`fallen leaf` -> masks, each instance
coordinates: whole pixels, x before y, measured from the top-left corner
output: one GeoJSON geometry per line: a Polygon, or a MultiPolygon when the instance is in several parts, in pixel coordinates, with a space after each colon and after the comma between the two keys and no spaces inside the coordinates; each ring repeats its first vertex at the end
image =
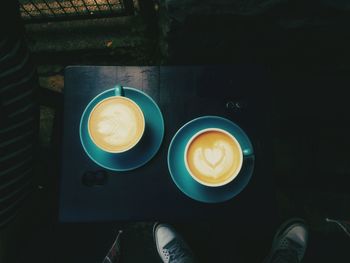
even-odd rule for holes
{"type": "Polygon", "coordinates": [[[113,42],[111,41],[107,41],[106,45],[108,48],[112,47],[113,42]]]}

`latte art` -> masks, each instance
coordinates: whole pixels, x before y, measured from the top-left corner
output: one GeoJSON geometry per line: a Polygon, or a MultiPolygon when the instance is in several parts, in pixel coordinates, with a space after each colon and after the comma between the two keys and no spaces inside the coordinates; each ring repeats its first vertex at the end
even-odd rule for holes
{"type": "Polygon", "coordinates": [[[234,138],[233,136],[222,130],[216,129],[208,129],[194,136],[187,146],[187,150],[185,156],[186,165],[192,177],[204,185],[213,186],[218,186],[230,182],[238,173],[242,164],[242,152],[238,142],[234,138]]]}
{"type": "Polygon", "coordinates": [[[200,172],[204,176],[210,177],[215,179],[230,171],[232,163],[234,157],[234,153],[229,144],[222,140],[216,142],[212,148],[199,148],[195,150],[193,158],[193,162],[194,168],[200,172]]]}
{"type": "Polygon", "coordinates": [[[119,96],[116,96],[105,99],[96,105],[90,114],[89,123],[89,133],[91,138],[96,145],[102,149],[109,152],[122,152],[127,150],[134,146],[140,139],[143,133],[145,124],[143,114],[140,108],[131,100],[127,98],[119,96]]]}
{"type": "Polygon", "coordinates": [[[133,111],[125,105],[119,104],[109,105],[102,110],[97,118],[97,132],[103,141],[108,144],[112,146],[120,146],[131,143],[137,131],[137,124],[135,115],[133,111]]]}

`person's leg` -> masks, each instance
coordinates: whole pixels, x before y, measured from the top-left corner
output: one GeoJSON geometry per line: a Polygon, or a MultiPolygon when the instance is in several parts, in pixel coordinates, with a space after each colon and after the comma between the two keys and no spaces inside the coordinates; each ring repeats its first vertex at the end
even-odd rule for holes
{"type": "Polygon", "coordinates": [[[267,263],[299,263],[303,259],[307,245],[308,239],[308,230],[305,222],[301,219],[291,219],[283,224],[278,230],[273,240],[272,247],[270,253],[264,262],[267,263]]]}
{"type": "Polygon", "coordinates": [[[195,262],[193,254],[186,243],[183,239],[174,229],[174,228],[167,224],[162,224],[156,223],[153,229],[154,240],[158,253],[160,257],[164,263],[191,263],[195,262]]]}
{"type": "Polygon", "coordinates": [[[120,245],[122,232],[120,230],[115,240],[107,254],[102,263],[120,263],[121,261],[121,249],[120,245]]]}

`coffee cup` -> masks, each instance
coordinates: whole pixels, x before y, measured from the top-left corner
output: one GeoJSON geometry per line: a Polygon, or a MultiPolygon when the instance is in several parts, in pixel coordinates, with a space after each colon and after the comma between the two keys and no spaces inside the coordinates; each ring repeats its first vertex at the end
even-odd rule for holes
{"type": "Polygon", "coordinates": [[[208,128],[200,131],[193,135],[186,144],[184,155],[184,160],[186,168],[188,172],[194,180],[203,185],[211,187],[217,187],[225,185],[229,183],[236,178],[242,168],[243,160],[243,154],[240,144],[234,136],[225,130],[217,128],[208,128]]]}
{"type": "Polygon", "coordinates": [[[137,145],[143,136],[145,128],[145,120],[143,112],[136,102],[124,96],[124,91],[122,86],[116,86],[114,90],[114,96],[108,97],[98,102],[90,112],[88,120],[88,132],[91,139],[97,147],[104,151],[112,153],[122,153],[131,149],[137,145]]]}

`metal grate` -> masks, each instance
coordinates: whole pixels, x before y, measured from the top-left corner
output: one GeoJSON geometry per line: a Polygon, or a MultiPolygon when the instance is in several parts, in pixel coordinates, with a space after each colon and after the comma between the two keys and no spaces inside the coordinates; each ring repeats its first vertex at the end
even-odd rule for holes
{"type": "Polygon", "coordinates": [[[53,20],[67,20],[72,19],[114,16],[121,16],[133,14],[133,0],[20,0],[20,10],[22,18],[27,22],[35,22],[53,20]]]}

